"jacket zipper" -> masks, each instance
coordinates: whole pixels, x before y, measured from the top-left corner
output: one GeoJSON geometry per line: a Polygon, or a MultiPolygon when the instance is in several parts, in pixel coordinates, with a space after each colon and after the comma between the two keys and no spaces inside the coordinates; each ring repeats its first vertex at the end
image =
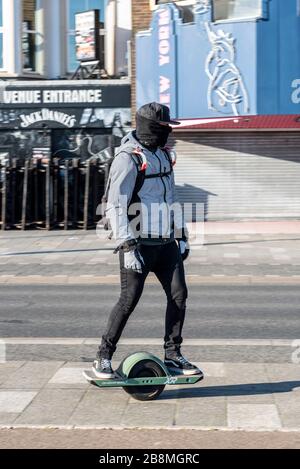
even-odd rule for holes
{"type": "MultiPolygon", "coordinates": [[[[166,186],[162,176],[160,176],[160,178],[164,187],[164,201],[166,205],[168,211],[169,208],[167,203],[166,196],[166,186]]],[[[160,169],[160,175],[162,172],[162,164],[160,159],[156,153],[154,153],[154,154],[159,161],[160,169]]],[[[169,212],[168,215],[168,231],[170,231],[169,218],[169,212]]],[[[164,172],[166,172],[166,168],[164,166],[164,172]]]]}
{"type": "MultiPolygon", "coordinates": [[[[166,186],[165,184],[162,176],[160,176],[160,178],[164,187],[164,202],[167,203],[166,198],[166,186]]],[[[154,154],[158,160],[159,161],[160,169],[160,175],[162,172],[162,166],[161,161],[157,154],[155,152],[154,154]]],[[[165,166],[164,168],[164,172],[166,170],[165,166]]]]}

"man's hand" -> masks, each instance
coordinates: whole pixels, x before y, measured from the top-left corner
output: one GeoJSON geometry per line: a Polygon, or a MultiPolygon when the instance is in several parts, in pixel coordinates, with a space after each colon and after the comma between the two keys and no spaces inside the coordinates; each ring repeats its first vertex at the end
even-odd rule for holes
{"type": "Polygon", "coordinates": [[[181,240],[178,242],[181,255],[182,256],[182,260],[184,261],[188,258],[190,251],[190,247],[188,241],[181,240]]]}
{"type": "Polygon", "coordinates": [[[144,265],[144,260],[140,253],[139,253],[138,249],[134,249],[126,252],[124,252],[124,266],[126,269],[130,269],[138,273],[142,273],[142,265],[144,265]]]}

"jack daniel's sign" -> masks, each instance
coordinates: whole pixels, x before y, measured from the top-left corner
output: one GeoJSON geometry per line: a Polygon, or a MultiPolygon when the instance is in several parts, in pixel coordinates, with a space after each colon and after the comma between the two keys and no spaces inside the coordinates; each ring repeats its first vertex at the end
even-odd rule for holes
{"type": "Polygon", "coordinates": [[[69,128],[92,127],[103,128],[112,125],[116,115],[127,114],[130,109],[130,84],[125,82],[108,84],[99,83],[95,79],[95,83],[77,82],[56,81],[48,82],[37,82],[29,84],[25,83],[12,85],[5,82],[0,83],[0,128],[18,129],[49,128],[69,128]]]}
{"type": "Polygon", "coordinates": [[[19,118],[21,122],[20,124],[22,128],[27,128],[36,124],[47,121],[47,122],[51,121],[66,127],[71,128],[76,125],[77,120],[75,115],[70,115],[66,113],[58,111],[43,108],[41,111],[36,111],[29,114],[20,114],[19,118]]]}

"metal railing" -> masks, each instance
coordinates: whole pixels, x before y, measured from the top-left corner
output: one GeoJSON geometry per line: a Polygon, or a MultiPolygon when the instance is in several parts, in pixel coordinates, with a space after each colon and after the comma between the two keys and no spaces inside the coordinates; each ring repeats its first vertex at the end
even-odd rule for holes
{"type": "Polygon", "coordinates": [[[69,229],[86,229],[95,227],[99,219],[96,210],[103,194],[108,171],[108,164],[94,158],[82,161],[78,157],[70,160],[61,160],[57,158],[45,162],[35,158],[31,158],[20,164],[16,158],[11,161],[0,160],[0,226],[1,230],[12,229],[23,229],[36,228],[48,230],[56,228],[69,229]]]}

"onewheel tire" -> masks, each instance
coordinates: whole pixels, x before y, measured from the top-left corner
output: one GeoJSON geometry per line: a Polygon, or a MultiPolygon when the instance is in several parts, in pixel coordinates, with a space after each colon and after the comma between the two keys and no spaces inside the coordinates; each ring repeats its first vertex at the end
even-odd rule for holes
{"type": "MultiPolygon", "coordinates": [[[[161,377],[166,376],[165,372],[157,362],[147,359],[140,361],[134,365],[129,374],[127,378],[156,377],[161,377]]],[[[135,399],[142,401],[148,401],[156,399],[163,391],[166,385],[141,385],[139,386],[124,386],[123,389],[135,399]]]]}

